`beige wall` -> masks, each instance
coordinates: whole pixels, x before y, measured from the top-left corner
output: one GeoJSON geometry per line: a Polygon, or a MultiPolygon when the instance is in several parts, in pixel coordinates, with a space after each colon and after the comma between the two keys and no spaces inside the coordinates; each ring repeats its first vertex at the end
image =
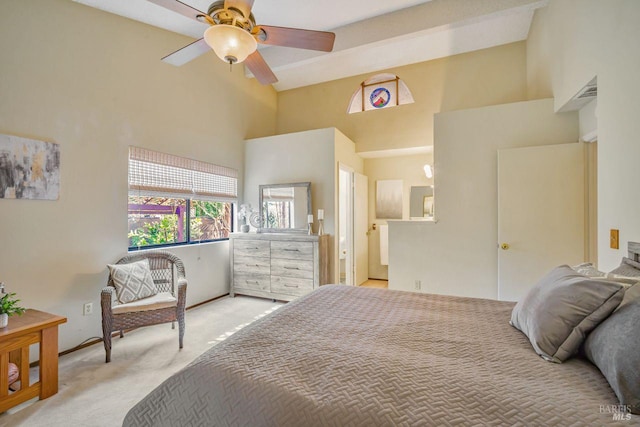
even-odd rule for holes
{"type": "MultiPolygon", "coordinates": [[[[363,75],[278,93],[278,106],[277,131],[282,133],[335,126],[356,143],[356,151],[361,152],[413,147],[433,146],[433,125],[434,115],[439,112],[526,100],[526,42],[520,42],[384,71],[396,74],[405,81],[412,93],[416,103],[390,109],[376,110],[353,114],[345,113],[352,94],[369,75],[363,75]]],[[[433,155],[389,157],[365,160],[364,172],[369,178],[369,228],[375,221],[375,184],[378,179],[402,179],[405,183],[405,211],[408,219],[409,192],[410,182],[422,183],[425,178],[421,168],[433,155]]],[[[379,231],[372,231],[369,235],[369,277],[374,278],[387,278],[387,267],[379,264],[379,231]]]]}
{"type": "MultiPolygon", "coordinates": [[[[244,78],[241,66],[230,69],[213,55],[206,55],[178,69],[162,63],[158,59],[192,40],[65,0],[24,0],[0,3],[0,132],[60,143],[61,155],[61,192],[59,201],[0,200],[0,279],[30,307],[65,315],[70,322],[61,328],[61,349],[70,348],[89,337],[101,335],[98,296],[106,280],[106,265],[126,253],[127,146],[136,145],[237,168],[243,173],[244,139],[335,126],[356,142],[356,152],[433,145],[434,117],[436,113],[554,96],[556,110],[596,74],[598,78],[598,256],[601,269],[610,269],[618,263],[628,240],[640,241],[640,202],[637,196],[640,120],[640,97],[636,88],[640,60],[636,45],[640,37],[640,2],[633,0],[551,0],[549,7],[537,11],[527,41],[388,70],[399,75],[410,87],[417,103],[396,108],[346,115],[347,102],[365,75],[279,93],[244,78]],[[621,250],[608,249],[608,229],[620,228],[621,250]],[[94,301],[95,315],[82,317],[82,303],[94,301]]],[[[173,251],[184,259],[189,279],[188,305],[225,293],[228,288],[228,244],[215,243],[177,248],[173,251]]],[[[398,223],[401,247],[413,248],[404,261],[419,264],[421,272],[408,271],[399,287],[413,287],[414,274],[427,274],[428,263],[460,256],[456,234],[442,233],[443,250],[435,251],[424,246],[441,223],[398,223]]],[[[448,197],[455,199],[466,187],[463,178],[447,190],[445,175],[454,175],[465,161],[474,169],[471,154],[477,148],[484,157],[486,147],[475,145],[475,135],[467,135],[459,160],[447,160],[446,152],[436,152],[436,216],[444,218],[448,197]]],[[[369,191],[375,191],[375,182],[400,159],[366,160],[364,170],[370,176],[369,191]]],[[[336,161],[333,157],[332,196],[324,186],[313,209],[335,207],[336,161]]],[[[487,282],[470,292],[475,295],[493,295],[487,282]]],[[[422,282],[441,287],[447,272],[441,271],[439,280],[422,282]]],[[[477,219],[463,224],[473,236],[477,219]]],[[[527,137],[527,145],[548,143],[527,137]]],[[[408,180],[410,172],[388,178],[408,180]]],[[[437,120],[457,120],[456,112],[437,120]]],[[[550,122],[567,120],[550,115],[550,122]]],[[[346,157],[358,162],[347,150],[346,157]]],[[[447,293],[461,293],[456,287],[447,293]]]]}
{"type": "Polygon", "coordinates": [[[338,241],[334,238],[336,229],[338,184],[337,173],[337,165],[339,161],[351,167],[358,172],[362,172],[362,160],[356,155],[353,142],[334,128],[328,128],[309,131],[292,133],[247,140],[245,148],[245,180],[244,203],[250,203],[255,208],[259,208],[259,186],[265,184],[273,184],[299,182],[312,182],[312,209],[315,222],[313,231],[317,232],[317,209],[324,209],[325,215],[324,225],[325,233],[330,235],[330,254],[329,277],[333,278],[332,282],[336,282],[338,273],[336,269],[338,253],[337,247],[338,241]]]}
{"type": "MultiPolygon", "coordinates": [[[[345,164],[352,168],[355,172],[363,174],[364,169],[364,159],[357,154],[355,150],[355,143],[340,131],[334,128],[335,134],[335,143],[334,147],[335,151],[335,158],[336,162],[345,164]]],[[[338,168],[336,168],[336,181],[338,174],[338,168]]]]}
{"type": "Polygon", "coordinates": [[[362,75],[278,93],[278,112],[277,133],[283,133],[329,127],[336,127],[356,143],[356,152],[373,151],[394,148],[429,146],[433,144],[433,115],[439,112],[526,100],[526,54],[524,41],[498,47],[383,71],[396,74],[405,81],[414,96],[415,103],[388,109],[368,111],[349,115],[346,111],[351,96],[369,75],[362,75]]]}
{"type": "Polygon", "coordinates": [[[584,140],[583,137],[588,136],[595,131],[597,134],[597,99],[595,99],[579,109],[579,128],[580,136],[581,140],[584,140]]]}
{"type": "Polygon", "coordinates": [[[597,126],[598,134],[598,267],[608,271],[616,266],[626,251],[627,241],[640,241],[640,199],[636,196],[638,191],[640,148],[638,137],[640,133],[640,94],[638,90],[638,71],[640,67],[638,44],[640,37],[640,3],[636,0],[552,0],[547,8],[536,11],[527,46],[527,76],[529,97],[554,95],[556,109],[560,107],[597,74],[598,82],[597,126]],[[610,249],[608,235],[611,228],[620,229],[620,250],[610,249]]]}
{"type": "Polygon", "coordinates": [[[435,121],[434,163],[436,204],[435,211],[436,222],[389,222],[389,289],[414,290],[415,280],[421,280],[423,292],[497,299],[497,223],[497,149],[576,142],[578,138],[578,113],[554,114],[552,98],[437,114],[435,121]]]}
{"type": "Polygon", "coordinates": [[[369,223],[369,277],[377,279],[388,279],[388,265],[380,265],[380,232],[378,227],[373,231],[373,224],[379,225],[388,223],[385,219],[376,219],[376,181],[381,180],[397,179],[402,176],[403,186],[403,219],[408,220],[410,211],[410,190],[412,186],[418,186],[433,185],[433,178],[427,179],[423,168],[425,164],[433,164],[433,153],[415,154],[417,155],[365,159],[364,166],[364,174],[369,178],[369,209],[368,213],[369,223]]]}
{"type": "MultiPolygon", "coordinates": [[[[240,169],[242,177],[244,138],[273,134],[275,128],[276,92],[245,78],[241,66],[231,70],[211,53],[179,68],[160,63],[160,57],[188,43],[190,39],[65,0],[23,0],[0,2],[0,132],[60,143],[61,161],[61,193],[58,201],[0,200],[0,278],[11,292],[17,292],[25,306],[68,316],[68,323],[60,328],[60,350],[70,348],[93,336],[101,336],[99,294],[106,281],[107,265],[127,253],[127,146],[135,145],[240,169]],[[82,304],[94,302],[94,315],[82,317],[82,304]]],[[[185,261],[189,283],[187,304],[193,304],[228,292],[228,243],[222,242],[171,249],[185,261]]]]}

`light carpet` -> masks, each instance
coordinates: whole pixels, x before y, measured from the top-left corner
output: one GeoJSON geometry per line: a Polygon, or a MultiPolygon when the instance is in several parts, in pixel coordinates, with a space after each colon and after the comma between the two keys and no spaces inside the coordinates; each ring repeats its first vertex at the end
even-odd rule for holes
{"type": "MultiPolygon", "coordinates": [[[[264,299],[239,296],[235,298],[225,297],[187,311],[186,316],[186,328],[183,350],[178,350],[178,328],[172,330],[170,324],[157,325],[138,329],[125,334],[124,338],[114,338],[112,342],[112,361],[106,364],[102,342],[61,357],[59,361],[59,392],[46,400],[33,400],[10,410],[0,415],[0,426],[106,426],[120,426],[128,410],[168,377],[185,366],[202,353],[243,327],[275,310],[283,304],[264,299]]],[[[37,368],[32,370],[32,378],[37,378],[37,368]]]]}

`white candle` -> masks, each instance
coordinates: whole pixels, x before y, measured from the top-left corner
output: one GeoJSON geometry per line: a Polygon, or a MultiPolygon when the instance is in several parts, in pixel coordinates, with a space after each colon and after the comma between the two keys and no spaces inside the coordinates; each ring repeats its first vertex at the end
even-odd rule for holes
{"type": "Polygon", "coordinates": [[[323,220],[324,218],[324,210],[322,209],[318,209],[318,220],[323,220]]]}
{"type": "Polygon", "coordinates": [[[314,219],[312,214],[309,214],[308,217],[308,223],[311,224],[314,222],[314,219]]]}

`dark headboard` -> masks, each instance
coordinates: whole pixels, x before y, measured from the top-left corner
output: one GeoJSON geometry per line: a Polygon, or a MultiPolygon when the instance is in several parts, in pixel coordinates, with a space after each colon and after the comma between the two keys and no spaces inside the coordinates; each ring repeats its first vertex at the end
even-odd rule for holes
{"type": "Polygon", "coordinates": [[[640,262],[640,243],[638,242],[628,242],[628,257],[632,260],[637,261],[635,262],[640,262]]]}

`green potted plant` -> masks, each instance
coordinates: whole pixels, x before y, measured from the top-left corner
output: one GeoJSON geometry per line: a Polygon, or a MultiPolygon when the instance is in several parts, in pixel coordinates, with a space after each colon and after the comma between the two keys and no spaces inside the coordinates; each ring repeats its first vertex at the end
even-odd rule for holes
{"type": "Polygon", "coordinates": [[[25,312],[25,308],[19,306],[18,303],[20,300],[15,298],[16,293],[3,293],[0,299],[0,328],[6,327],[8,323],[8,317],[16,314],[21,315],[25,312]]]}

